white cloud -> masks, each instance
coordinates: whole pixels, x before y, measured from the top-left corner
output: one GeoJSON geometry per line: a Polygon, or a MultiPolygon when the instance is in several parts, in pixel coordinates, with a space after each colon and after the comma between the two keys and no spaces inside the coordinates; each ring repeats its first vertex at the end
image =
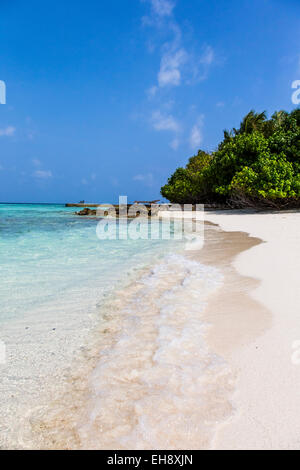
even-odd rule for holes
{"type": "Polygon", "coordinates": [[[11,126],[8,126],[8,127],[0,129],[0,136],[7,136],[9,137],[13,136],[16,130],[15,127],[11,126]]]}
{"type": "Polygon", "coordinates": [[[156,14],[161,17],[167,16],[171,16],[174,8],[175,7],[175,3],[173,1],[169,0],[149,0],[151,1],[151,5],[154,12],[156,14]]]}
{"type": "Polygon", "coordinates": [[[176,137],[169,143],[171,144],[169,144],[172,149],[176,151],[178,148],[180,144],[180,140],[176,137]]]}
{"type": "Polygon", "coordinates": [[[154,129],[158,131],[167,131],[171,132],[175,134],[173,139],[169,144],[171,148],[175,151],[177,150],[180,144],[180,141],[178,136],[181,132],[181,126],[178,120],[177,120],[170,114],[164,114],[159,110],[152,112],[152,117],[151,121],[154,129]]]}
{"type": "Polygon", "coordinates": [[[158,81],[160,88],[168,85],[178,86],[181,82],[181,68],[187,60],[187,53],[183,48],[179,48],[181,49],[166,53],[162,56],[161,61],[160,70],[158,74],[158,81]]]}
{"type": "Polygon", "coordinates": [[[164,115],[158,110],[159,111],[154,111],[152,114],[152,124],[155,130],[160,131],[171,131],[176,133],[180,131],[180,125],[178,121],[171,115],[164,115]]]}
{"type": "Polygon", "coordinates": [[[155,51],[160,43],[160,65],[157,74],[157,80],[146,92],[149,98],[153,98],[159,110],[152,112],[151,121],[153,128],[158,131],[168,131],[173,133],[173,137],[169,143],[169,145],[173,150],[177,150],[183,138],[189,141],[190,145],[193,149],[200,146],[202,139],[202,118],[199,118],[188,134],[183,137],[184,128],[181,121],[178,120],[174,111],[165,107],[162,101],[162,97],[170,93],[171,88],[183,86],[193,85],[207,79],[211,68],[216,62],[216,55],[212,46],[208,44],[199,44],[197,38],[192,36],[189,32],[185,34],[186,28],[182,28],[180,22],[176,20],[174,13],[175,1],[169,0],[148,0],[148,4],[151,4],[151,14],[143,19],[143,25],[156,29],[157,35],[151,34],[151,41],[156,44],[155,51]],[[161,41],[162,36],[164,38],[162,43],[161,41]]]}
{"type": "Polygon", "coordinates": [[[145,175],[139,174],[137,176],[136,174],[133,178],[134,181],[144,181],[145,179],[145,175]]]}
{"type": "Polygon", "coordinates": [[[190,144],[191,148],[195,148],[199,146],[201,144],[202,140],[202,134],[200,129],[198,125],[194,125],[191,131],[190,138],[190,144]]]}
{"type": "Polygon", "coordinates": [[[194,76],[193,79],[194,82],[206,80],[208,77],[209,72],[212,65],[214,64],[215,60],[215,54],[214,50],[210,45],[206,45],[202,54],[199,58],[197,62],[197,60],[195,60],[195,64],[196,64],[193,68],[193,72],[194,76]]]}
{"type": "Polygon", "coordinates": [[[157,86],[153,86],[147,90],[148,97],[151,98],[155,96],[158,90],[158,87],[157,86]]]}
{"type": "Polygon", "coordinates": [[[52,177],[53,176],[51,171],[49,170],[36,170],[33,174],[34,177],[41,179],[48,179],[52,177]]]}
{"type": "Polygon", "coordinates": [[[190,145],[192,149],[195,149],[200,146],[201,143],[203,139],[202,133],[202,129],[204,116],[202,114],[198,119],[196,123],[191,130],[189,141],[190,145]]]}
{"type": "Polygon", "coordinates": [[[203,54],[200,59],[200,63],[204,64],[205,65],[211,65],[213,62],[215,58],[215,54],[213,49],[211,46],[207,45],[203,54]]]}
{"type": "Polygon", "coordinates": [[[90,181],[95,181],[97,177],[97,174],[95,173],[91,173],[90,177],[83,177],[81,180],[81,184],[84,185],[88,185],[90,181]]]}
{"type": "Polygon", "coordinates": [[[149,97],[156,95],[158,88],[162,88],[168,86],[178,86],[183,84],[190,85],[207,78],[210,67],[215,61],[215,53],[213,49],[210,45],[206,45],[202,48],[202,52],[193,53],[193,49],[200,48],[195,44],[191,47],[187,46],[187,41],[178,22],[174,19],[173,12],[176,3],[166,0],[150,0],[152,7],[152,15],[145,21],[144,17],[144,24],[158,29],[160,34],[163,32],[168,35],[172,35],[172,38],[163,44],[161,49],[162,51],[161,55],[160,68],[157,77],[157,84],[146,91],[149,97]],[[163,21],[163,17],[168,17],[167,21],[163,21]]]}
{"type": "Polygon", "coordinates": [[[37,167],[41,166],[41,161],[38,159],[34,159],[36,158],[32,159],[32,164],[37,167]]]}
{"type": "Polygon", "coordinates": [[[152,172],[147,174],[138,174],[133,177],[133,181],[137,181],[143,183],[147,186],[152,186],[153,184],[153,180],[154,180],[152,172]]]}

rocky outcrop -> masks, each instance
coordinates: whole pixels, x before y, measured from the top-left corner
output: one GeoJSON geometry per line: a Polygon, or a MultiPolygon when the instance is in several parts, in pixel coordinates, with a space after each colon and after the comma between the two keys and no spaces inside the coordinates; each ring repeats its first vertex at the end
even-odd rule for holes
{"type": "Polygon", "coordinates": [[[148,205],[135,204],[131,205],[121,206],[116,205],[109,207],[101,207],[101,205],[98,206],[98,214],[96,209],[92,209],[88,207],[86,207],[80,211],[79,211],[74,214],[81,216],[91,216],[95,217],[96,215],[100,218],[109,216],[112,217],[124,217],[124,214],[127,214],[127,218],[135,218],[139,216],[145,217],[158,215],[157,214],[160,209],[160,205],[148,205]]]}
{"type": "Polygon", "coordinates": [[[96,210],[88,208],[84,208],[84,209],[78,212],[76,212],[76,215],[83,216],[96,216],[96,210]]]}

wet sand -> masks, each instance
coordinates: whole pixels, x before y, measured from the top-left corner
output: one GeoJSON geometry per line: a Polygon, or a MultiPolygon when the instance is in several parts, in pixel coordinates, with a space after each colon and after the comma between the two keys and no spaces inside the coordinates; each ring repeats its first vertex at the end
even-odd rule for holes
{"type": "Polygon", "coordinates": [[[219,226],[206,222],[205,235],[205,245],[201,251],[192,256],[201,263],[218,267],[222,271],[224,278],[223,284],[216,294],[211,297],[204,315],[206,321],[211,323],[212,327],[209,331],[208,338],[209,344],[212,350],[230,360],[230,354],[238,347],[254,339],[265,331],[271,325],[272,313],[261,303],[251,297],[251,293],[261,282],[253,277],[241,275],[234,266],[234,261],[238,255],[262,243],[259,238],[251,237],[243,232],[235,232],[223,231],[219,226]]]}
{"type": "Polygon", "coordinates": [[[271,325],[271,313],[250,295],[260,282],[238,273],[233,264],[237,255],[258,245],[261,241],[242,232],[226,232],[213,224],[205,223],[205,244],[201,251],[184,252],[184,257],[169,261],[169,268],[150,273],[133,285],[118,294],[104,315],[101,328],[93,333],[90,351],[77,373],[69,381],[68,390],[39,415],[31,417],[38,447],[56,448],[139,449],[165,448],[170,449],[207,449],[212,448],[219,429],[233,420],[237,413],[235,398],[240,371],[231,364],[232,353],[262,334],[271,325]],[[215,278],[218,271],[221,281],[211,291],[206,282],[215,278]],[[190,275],[199,263],[204,274],[190,275]]]}

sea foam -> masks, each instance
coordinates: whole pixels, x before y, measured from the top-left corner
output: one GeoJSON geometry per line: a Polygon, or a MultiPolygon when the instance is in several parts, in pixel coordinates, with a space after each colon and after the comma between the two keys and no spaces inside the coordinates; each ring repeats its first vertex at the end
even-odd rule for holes
{"type": "Polygon", "coordinates": [[[171,255],[141,278],[129,301],[118,309],[107,322],[107,328],[110,322],[120,324],[120,331],[116,339],[100,353],[100,358],[90,378],[90,392],[78,425],[78,435],[81,448],[124,449],[196,449],[209,447],[217,423],[221,422],[231,414],[232,406],[230,401],[233,385],[232,373],[225,362],[209,350],[206,341],[206,336],[209,326],[201,319],[208,297],[222,284],[222,277],[218,270],[187,259],[180,255],[171,255]]]}

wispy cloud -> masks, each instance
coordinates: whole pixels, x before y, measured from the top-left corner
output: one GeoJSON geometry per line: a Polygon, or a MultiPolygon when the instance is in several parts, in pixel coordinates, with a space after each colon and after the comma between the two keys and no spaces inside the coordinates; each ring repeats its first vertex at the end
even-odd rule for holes
{"type": "Polygon", "coordinates": [[[199,58],[199,66],[196,67],[196,80],[206,80],[208,76],[210,69],[210,68],[214,63],[216,59],[215,52],[211,46],[206,45],[205,47],[204,45],[203,51],[199,58]]]}
{"type": "Polygon", "coordinates": [[[177,150],[180,144],[179,136],[182,130],[180,122],[171,114],[163,113],[159,110],[152,112],[151,123],[153,127],[156,131],[167,131],[174,134],[174,136],[172,140],[169,144],[173,150],[177,150]]]}
{"type": "Polygon", "coordinates": [[[152,124],[154,129],[158,131],[169,131],[174,132],[176,133],[180,131],[180,125],[178,121],[170,114],[169,115],[165,114],[162,114],[161,111],[157,110],[152,113],[152,120],[151,118],[152,124]]]}
{"type": "Polygon", "coordinates": [[[169,144],[172,149],[176,151],[179,147],[180,143],[180,141],[178,137],[176,137],[169,143],[171,144],[169,144]]]}
{"type": "Polygon", "coordinates": [[[91,183],[89,182],[94,182],[96,180],[97,176],[97,174],[95,173],[91,173],[90,177],[83,177],[81,180],[81,184],[83,185],[87,185],[91,183]]]}
{"type": "Polygon", "coordinates": [[[175,10],[176,2],[172,0],[141,0],[150,6],[148,13],[142,20],[145,27],[152,28],[151,41],[151,53],[159,51],[159,65],[156,75],[156,79],[146,91],[151,108],[148,107],[149,120],[154,130],[169,132],[171,136],[169,146],[175,151],[186,142],[193,150],[200,146],[203,140],[203,115],[198,116],[197,106],[189,107],[184,111],[182,104],[183,87],[195,85],[207,80],[212,67],[220,61],[212,45],[204,42],[199,43],[199,39],[195,36],[190,28],[187,34],[181,23],[184,19],[177,19],[175,10]],[[180,120],[176,112],[179,107],[179,99],[176,106],[175,96],[180,96],[180,120]],[[165,105],[169,102],[174,104],[169,108],[165,105]]]}
{"type": "Polygon", "coordinates": [[[9,126],[5,128],[1,128],[0,131],[0,136],[5,136],[10,137],[14,135],[15,134],[16,128],[12,126],[9,126]]]}
{"type": "Polygon", "coordinates": [[[49,170],[36,170],[33,174],[34,177],[40,179],[48,179],[53,177],[52,172],[49,170]]]}
{"type": "Polygon", "coordinates": [[[202,142],[203,139],[202,134],[202,130],[204,117],[202,114],[198,119],[194,126],[192,128],[190,134],[189,142],[192,149],[195,149],[199,147],[202,142]]]}
{"type": "Polygon", "coordinates": [[[157,84],[151,87],[147,90],[148,96],[155,96],[159,88],[177,86],[185,84],[189,85],[206,79],[210,68],[215,61],[215,53],[211,45],[203,45],[201,52],[201,47],[195,43],[191,46],[190,41],[185,36],[173,13],[175,4],[169,0],[149,0],[151,7],[151,15],[143,19],[144,25],[150,26],[156,28],[159,32],[161,36],[162,32],[170,38],[161,45],[161,53],[160,68],[157,75],[157,84]],[[194,53],[195,48],[200,52],[194,53]]]}
{"type": "Polygon", "coordinates": [[[207,45],[205,48],[204,52],[201,57],[199,62],[207,66],[212,64],[215,58],[215,54],[213,49],[211,46],[207,45]]]}
{"type": "Polygon", "coordinates": [[[154,178],[152,173],[148,173],[146,174],[138,174],[133,177],[133,181],[141,182],[142,183],[147,186],[152,186],[154,182],[154,178]]]}
{"type": "Polygon", "coordinates": [[[161,17],[170,16],[172,15],[173,10],[175,6],[175,2],[174,2],[170,0],[150,0],[152,9],[154,13],[161,17]]]}
{"type": "Polygon", "coordinates": [[[159,50],[159,66],[154,83],[150,84],[146,92],[150,103],[155,103],[155,108],[148,111],[153,129],[157,131],[165,131],[173,134],[168,145],[175,151],[186,141],[194,149],[200,146],[203,140],[203,116],[197,117],[197,108],[186,110],[185,115],[181,105],[180,120],[176,115],[176,109],[174,97],[178,90],[186,86],[196,85],[208,78],[211,69],[218,61],[214,48],[205,42],[201,44],[191,30],[187,34],[180,21],[176,19],[175,8],[176,2],[172,0],[140,0],[150,4],[150,10],[143,20],[144,27],[152,28],[151,42],[152,46],[151,53],[159,50]],[[172,111],[166,107],[166,101],[174,103],[172,111]],[[195,124],[191,126],[191,119],[195,119],[195,124]]]}
{"type": "Polygon", "coordinates": [[[149,98],[151,98],[155,96],[158,90],[158,87],[157,86],[153,86],[151,87],[147,90],[147,94],[149,98]]]}
{"type": "Polygon", "coordinates": [[[34,158],[31,160],[33,165],[36,167],[40,167],[42,163],[39,159],[35,158],[34,158]]]}
{"type": "Polygon", "coordinates": [[[160,87],[164,87],[170,85],[175,86],[179,86],[181,83],[182,73],[181,68],[187,61],[188,56],[184,48],[180,48],[180,49],[172,51],[168,51],[164,53],[161,59],[161,63],[160,68],[158,75],[158,83],[160,87]]]}

